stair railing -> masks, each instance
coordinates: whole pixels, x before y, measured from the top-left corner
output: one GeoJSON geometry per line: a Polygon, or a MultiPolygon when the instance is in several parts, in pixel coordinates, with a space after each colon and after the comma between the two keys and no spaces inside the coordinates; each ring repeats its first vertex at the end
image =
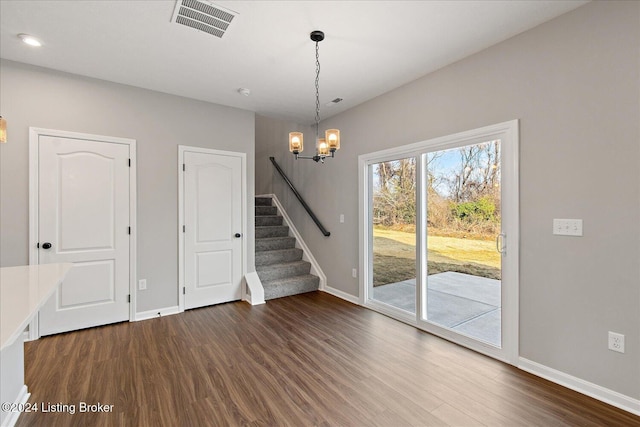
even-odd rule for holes
{"type": "Polygon", "coordinates": [[[330,232],[326,230],[326,229],[311,209],[304,200],[293,184],[281,168],[277,163],[274,157],[269,157],[270,160],[274,166],[291,190],[315,223],[322,233],[326,237],[330,236],[330,232]]]}

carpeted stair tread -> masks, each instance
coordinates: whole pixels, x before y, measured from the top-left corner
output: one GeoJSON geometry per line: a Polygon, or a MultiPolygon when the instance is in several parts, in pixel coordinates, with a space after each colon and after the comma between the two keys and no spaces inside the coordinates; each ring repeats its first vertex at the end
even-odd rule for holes
{"type": "Polygon", "coordinates": [[[279,226],[256,226],[255,231],[256,239],[259,239],[273,237],[284,237],[288,236],[289,231],[289,227],[285,225],[281,225],[279,226]]]}
{"type": "Polygon", "coordinates": [[[284,279],[264,281],[262,282],[265,294],[265,300],[273,299],[286,296],[295,295],[301,293],[310,292],[318,290],[319,284],[319,278],[316,276],[308,274],[304,275],[289,277],[284,279]]]}
{"type": "Polygon", "coordinates": [[[273,250],[294,248],[296,241],[295,237],[287,236],[281,237],[275,237],[257,238],[255,241],[255,252],[264,251],[268,251],[273,250]]]}
{"type": "Polygon", "coordinates": [[[291,248],[287,249],[283,249],[255,252],[255,265],[258,266],[286,262],[301,260],[303,252],[302,249],[296,248],[291,248]]]}
{"type": "Polygon", "coordinates": [[[309,274],[311,266],[309,262],[301,260],[295,261],[285,262],[259,266],[256,266],[256,271],[261,281],[268,281],[287,278],[287,277],[304,275],[309,274]]]}
{"type": "Polygon", "coordinates": [[[275,206],[255,206],[255,215],[258,216],[273,216],[277,215],[277,207],[275,206]]]}
{"type": "Polygon", "coordinates": [[[272,206],[272,198],[270,197],[256,197],[255,200],[255,206],[272,206]]]}
{"type": "Polygon", "coordinates": [[[255,226],[279,226],[283,224],[283,217],[278,215],[263,215],[259,216],[255,216],[255,226]]]}

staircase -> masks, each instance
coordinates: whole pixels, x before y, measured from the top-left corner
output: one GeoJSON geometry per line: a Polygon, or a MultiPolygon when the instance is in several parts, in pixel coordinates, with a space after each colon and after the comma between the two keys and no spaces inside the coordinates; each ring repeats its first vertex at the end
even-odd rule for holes
{"type": "Polygon", "coordinates": [[[264,299],[268,300],[317,290],[319,285],[319,277],[310,274],[311,264],[306,261],[302,260],[303,251],[295,247],[296,241],[295,237],[289,236],[289,227],[283,224],[283,217],[277,214],[277,207],[272,205],[272,199],[268,197],[255,197],[255,257],[256,271],[262,283],[264,290],[264,299]]]}

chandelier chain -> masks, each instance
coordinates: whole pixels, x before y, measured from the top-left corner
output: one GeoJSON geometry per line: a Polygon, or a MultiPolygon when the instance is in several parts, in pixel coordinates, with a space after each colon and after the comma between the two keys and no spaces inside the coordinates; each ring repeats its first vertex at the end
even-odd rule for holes
{"type": "Polygon", "coordinates": [[[316,121],[316,142],[319,137],[319,125],[320,117],[319,112],[320,108],[319,93],[319,76],[320,72],[319,51],[319,44],[316,40],[316,76],[315,80],[316,100],[315,123],[316,121]]]}

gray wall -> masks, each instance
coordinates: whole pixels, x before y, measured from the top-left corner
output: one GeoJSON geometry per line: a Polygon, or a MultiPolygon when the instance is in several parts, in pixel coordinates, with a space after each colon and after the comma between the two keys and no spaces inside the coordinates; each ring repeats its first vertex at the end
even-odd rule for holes
{"type": "Polygon", "coordinates": [[[9,143],[0,145],[0,231],[1,235],[0,266],[24,265],[28,263],[28,132],[29,126],[137,139],[137,239],[138,247],[137,260],[138,278],[147,278],[147,290],[138,292],[137,312],[178,305],[178,239],[177,235],[178,195],[177,148],[179,144],[247,153],[247,178],[249,223],[247,240],[248,246],[249,271],[254,270],[253,206],[254,182],[254,113],[160,93],[59,72],[3,60],[0,64],[0,108],[8,123],[9,143]]]}
{"type": "Polygon", "coordinates": [[[521,223],[520,264],[520,356],[634,398],[640,398],[640,86],[640,2],[592,2],[565,15],[321,123],[323,129],[334,127],[341,129],[343,142],[337,157],[322,166],[307,161],[295,163],[286,151],[287,125],[264,117],[256,117],[256,143],[268,147],[333,234],[325,239],[268,168],[257,168],[256,178],[266,192],[273,192],[286,201],[285,205],[328,278],[328,285],[353,295],[358,295],[358,281],[351,278],[350,269],[358,265],[358,204],[357,155],[520,118],[520,219],[521,223]],[[572,238],[552,236],[552,218],[583,218],[584,237],[572,238]],[[608,330],[626,334],[626,354],[607,351],[608,330]],[[344,225],[337,222],[341,212],[347,217],[344,225]]]}
{"type": "MultiPolygon", "coordinates": [[[[256,183],[255,190],[257,195],[261,194],[272,193],[272,177],[273,167],[269,159],[275,152],[278,148],[279,138],[288,138],[288,132],[298,130],[299,126],[296,123],[274,120],[256,114],[256,155],[256,183]]],[[[287,143],[288,139],[284,139],[285,143],[287,143]]]]}

